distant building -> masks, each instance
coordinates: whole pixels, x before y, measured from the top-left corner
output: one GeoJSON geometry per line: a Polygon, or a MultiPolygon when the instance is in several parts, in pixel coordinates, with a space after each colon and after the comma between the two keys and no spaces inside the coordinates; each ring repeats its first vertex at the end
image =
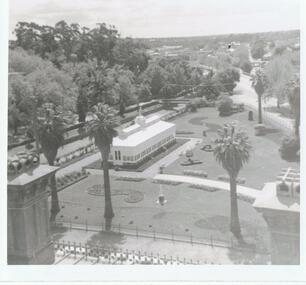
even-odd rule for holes
{"type": "Polygon", "coordinates": [[[113,142],[110,157],[110,161],[115,165],[133,165],[138,164],[160,150],[162,148],[175,142],[176,125],[168,122],[162,121],[158,115],[153,115],[147,118],[142,116],[140,112],[136,118],[134,124],[120,131],[118,136],[113,139],[113,142]]]}

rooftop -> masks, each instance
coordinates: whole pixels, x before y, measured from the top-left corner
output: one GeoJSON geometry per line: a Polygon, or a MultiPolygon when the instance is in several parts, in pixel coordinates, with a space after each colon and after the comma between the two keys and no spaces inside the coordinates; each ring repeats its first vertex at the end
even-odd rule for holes
{"type": "Polygon", "coordinates": [[[142,127],[140,125],[136,124],[133,125],[122,131],[127,135],[126,137],[122,136],[115,137],[113,140],[113,146],[119,146],[134,147],[141,144],[151,138],[154,137],[163,132],[174,127],[176,125],[175,124],[159,120],[159,117],[157,121],[156,116],[152,116],[149,121],[146,118],[146,125],[142,127]]]}
{"type": "Polygon", "coordinates": [[[175,124],[167,122],[160,120],[160,116],[156,115],[153,115],[149,117],[145,117],[140,115],[135,118],[135,124],[132,125],[120,131],[119,132],[119,136],[115,137],[113,141],[113,146],[122,146],[133,147],[139,145],[145,141],[169,129],[174,128],[175,124]]]}

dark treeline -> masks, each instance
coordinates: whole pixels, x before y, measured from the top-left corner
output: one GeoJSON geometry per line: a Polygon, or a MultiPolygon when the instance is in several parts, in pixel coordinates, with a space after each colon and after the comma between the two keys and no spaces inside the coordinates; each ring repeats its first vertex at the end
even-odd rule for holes
{"type": "Polygon", "coordinates": [[[68,24],[64,21],[59,21],[54,27],[32,23],[22,22],[18,23],[15,30],[16,40],[10,44],[9,71],[15,75],[9,77],[9,129],[16,134],[19,126],[31,126],[41,107],[46,103],[51,103],[62,108],[65,113],[77,113],[80,123],[84,121],[90,108],[100,102],[113,106],[123,116],[126,106],[155,99],[172,98],[191,92],[197,97],[216,98],[221,91],[231,92],[239,79],[233,69],[216,70],[206,74],[198,67],[191,66],[187,60],[181,57],[173,58],[162,58],[151,60],[146,52],[146,47],[141,41],[130,38],[122,38],[114,26],[99,24],[94,28],[90,29],[76,24],[68,24]]]}
{"type": "Polygon", "coordinates": [[[68,24],[64,21],[59,21],[54,27],[45,25],[39,25],[35,23],[19,22],[15,29],[16,40],[14,45],[22,48],[27,51],[31,51],[42,58],[49,60],[60,68],[65,62],[82,62],[94,59],[99,63],[103,61],[107,62],[111,65],[118,64],[124,65],[133,71],[137,69],[142,71],[147,67],[148,59],[144,50],[144,45],[137,41],[128,38],[123,40],[114,26],[108,26],[104,23],[98,24],[95,28],[91,29],[83,27],[76,23],[68,24]]]}

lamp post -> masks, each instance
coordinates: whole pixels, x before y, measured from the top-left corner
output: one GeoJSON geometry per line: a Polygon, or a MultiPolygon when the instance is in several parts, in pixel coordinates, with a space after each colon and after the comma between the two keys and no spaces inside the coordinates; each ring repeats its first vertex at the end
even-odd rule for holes
{"type": "MultiPolygon", "coordinates": [[[[158,198],[156,202],[156,203],[161,205],[162,206],[167,203],[167,201],[164,196],[162,186],[162,184],[160,184],[159,187],[160,188],[158,198]]],[[[161,165],[159,169],[160,174],[163,174],[163,171],[165,167],[164,165],[161,165]]]]}

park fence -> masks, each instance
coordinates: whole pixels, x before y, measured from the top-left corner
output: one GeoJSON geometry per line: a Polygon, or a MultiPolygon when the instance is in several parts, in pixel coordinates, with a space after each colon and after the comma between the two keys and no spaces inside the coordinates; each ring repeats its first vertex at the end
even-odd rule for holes
{"type": "MultiPolygon", "coordinates": [[[[212,247],[233,249],[237,251],[250,252],[266,255],[270,254],[259,234],[256,238],[259,240],[254,245],[246,244],[244,245],[240,243],[231,235],[230,237],[226,235],[219,235],[211,231],[203,230],[203,235],[195,234],[191,231],[187,233],[178,232],[172,229],[166,231],[158,230],[152,227],[150,230],[144,229],[144,227],[133,224],[134,225],[129,225],[118,223],[112,223],[110,232],[113,234],[121,234],[131,236],[137,238],[145,238],[150,239],[153,241],[162,240],[174,243],[178,242],[198,245],[203,245],[212,247]]],[[[105,232],[106,230],[104,222],[97,225],[89,224],[87,220],[76,222],[69,218],[68,221],[58,221],[61,219],[57,219],[55,226],[58,228],[64,228],[67,230],[79,230],[89,232],[105,232]]]]}
{"type": "MultiPolygon", "coordinates": [[[[263,122],[267,122],[268,123],[274,127],[280,129],[285,133],[288,134],[292,134],[293,130],[294,130],[293,125],[293,121],[289,119],[284,119],[280,117],[279,116],[278,118],[279,114],[267,111],[265,107],[263,107],[262,110],[262,116],[263,122]]],[[[250,109],[255,112],[257,112],[257,105],[255,106],[250,102],[246,102],[242,100],[240,100],[238,96],[234,100],[238,103],[243,103],[250,109]]]]}
{"type": "Polygon", "coordinates": [[[56,256],[55,264],[60,264],[65,259],[73,259],[73,264],[77,264],[83,260],[86,262],[93,264],[124,265],[187,265],[206,264],[209,262],[183,258],[178,256],[173,256],[161,255],[158,253],[130,250],[107,247],[102,244],[96,243],[98,244],[79,243],[61,240],[59,241],[54,240],[53,243],[56,256]]]}

